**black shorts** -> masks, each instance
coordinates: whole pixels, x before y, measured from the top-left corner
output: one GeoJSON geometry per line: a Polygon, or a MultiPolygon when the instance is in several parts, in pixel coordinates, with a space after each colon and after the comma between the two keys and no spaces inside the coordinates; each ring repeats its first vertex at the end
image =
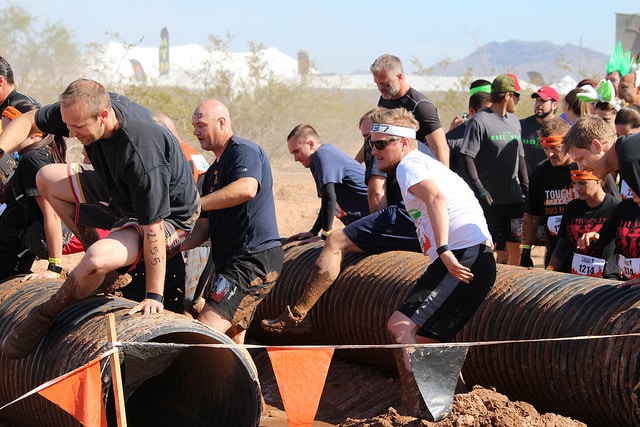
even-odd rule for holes
{"type": "Polygon", "coordinates": [[[522,220],[524,213],[524,202],[499,205],[483,206],[483,208],[488,227],[493,240],[497,247],[499,247],[507,242],[514,242],[519,243],[521,240],[521,232],[522,220]]]}
{"type": "Polygon", "coordinates": [[[207,285],[204,295],[206,302],[218,313],[224,317],[234,325],[238,325],[245,330],[249,327],[258,304],[263,300],[273,287],[282,269],[284,254],[282,247],[278,246],[258,253],[245,255],[236,259],[222,268],[213,275],[212,280],[207,285]]]}
{"type": "Polygon", "coordinates": [[[429,337],[444,342],[450,342],[457,332],[461,330],[478,308],[488,294],[496,279],[496,264],[492,248],[482,244],[468,248],[452,251],[461,264],[470,268],[475,278],[468,284],[462,282],[450,275],[446,267],[440,258],[431,264],[420,278],[397,310],[410,318],[419,328],[418,335],[429,337]]]}
{"type": "Polygon", "coordinates": [[[395,205],[386,208],[366,216],[346,226],[343,230],[347,237],[362,250],[369,253],[380,253],[389,251],[400,250],[421,252],[421,248],[417,237],[415,225],[413,220],[405,209],[395,205]]]}

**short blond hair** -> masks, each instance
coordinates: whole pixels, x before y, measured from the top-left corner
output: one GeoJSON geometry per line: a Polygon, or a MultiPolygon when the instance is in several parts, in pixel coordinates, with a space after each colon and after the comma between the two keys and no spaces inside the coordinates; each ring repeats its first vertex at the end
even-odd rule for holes
{"type": "Polygon", "coordinates": [[[588,115],[578,119],[570,128],[563,140],[563,152],[567,153],[570,148],[590,149],[592,141],[596,139],[604,143],[613,142],[617,137],[614,130],[602,119],[595,115],[588,115]]]}
{"type": "Polygon", "coordinates": [[[413,113],[403,108],[395,108],[393,109],[388,109],[376,111],[371,115],[371,121],[374,123],[380,123],[404,127],[412,129],[416,131],[419,129],[419,123],[414,117],[413,113]]]}
{"type": "Polygon", "coordinates": [[[98,117],[104,109],[108,110],[112,107],[110,97],[105,87],[96,81],[87,79],[79,79],[72,82],[59,97],[61,107],[68,107],[78,102],[84,103],[86,109],[86,113],[91,117],[98,117]]]}

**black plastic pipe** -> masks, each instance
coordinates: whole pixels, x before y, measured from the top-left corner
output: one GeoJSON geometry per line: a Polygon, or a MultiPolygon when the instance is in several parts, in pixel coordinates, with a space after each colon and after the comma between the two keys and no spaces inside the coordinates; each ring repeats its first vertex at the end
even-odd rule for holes
{"type": "MultiPolygon", "coordinates": [[[[0,407],[41,384],[87,363],[106,351],[107,339],[105,317],[106,313],[115,313],[118,341],[135,343],[126,350],[121,350],[121,365],[126,396],[125,404],[128,426],[179,426],[258,426],[262,409],[261,393],[256,369],[248,353],[239,348],[186,347],[172,355],[171,349],[163,348],[154,357],[154,347],[134,344],[137,343],[222,344],[233,344],[228,337],[191,319],[168,312],[155,315],[127,315],[127,311],[136,303],[122,298],[98,296],[78,302],[65,310],[32,354],[22,359],[12,360],[0,355],[0,407]]],[[[0,283],[0,339],[35,306],[47,300],[60,285],[61,281],[32,281],[23,283],[18,278],[0,283]]],[[[0,419],[7,421],[15,427],[52,426],[79,426],[78,421],[46,399],[36,394],[12,405],[0,412],[0,419]]],[[[110,425],[116,426],[110,370],[105,359],[103,365],[103,390],[110,425]]]]}
{"type": "MultiPolygon", "coordinates": [[[[571,337],[616,335],[640,333],[640,289],[616,289],[619,282],[534,269],[499,265],[496,283],[488,297],[455,340],[474,343],[517,340],[523,342],[511,344],[472,345],[462,370],[467,385],[480,384],[486,387],[494,387],[514,400],[523,400],[532,404],[541,412],[553,412],[581,420],[591,426],[619,426],[640,425],[640,336],[576,340],[571,337]],[[564,337],[568,340],[542,342],[538,340],[564,337]]],[[[406,252],[390,252],[374,255],[350,255],[344,259],[342,272],[333,285],[310,312],[312,332],[304,335],[277,335],[265,333],[258,324],[262,318],[274,318],[295,302],[308,282],[313,265],[320,252],[321,243],[287,248],[283,271],[274,289],[259,307],[249,332],[251,337],[272,345],[295,344],[357,344],[376,345],[394,343],[386,328],[387,320],[428,265],[430,260],[421,254],[406,252]]],[[[359,363],[395,370],[391,349],[340,350],[341,357],[359,363]]]]}

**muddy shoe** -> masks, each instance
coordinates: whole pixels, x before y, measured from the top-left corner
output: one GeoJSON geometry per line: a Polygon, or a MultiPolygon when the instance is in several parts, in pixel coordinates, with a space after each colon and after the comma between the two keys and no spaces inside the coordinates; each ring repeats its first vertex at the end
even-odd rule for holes
{"type": "Polygon", "coordinates": [[[23,358],[32,352],[40,340],[46,333],[53,323],[54,319],[50,318],[41,308],[43,306],[38,306],[31,311],[25,320],[15,326],[3,340],[0,350],[7,357],[13,359],[23,358]]]}
{"type": "Polygon", "coordinates": [[[277,318],[272,320],[270,319],[263,319],[261,323],[263,329],[268,332],[280,334],[285,333],[299,334],[310,333],[311,331],[311,326],[310,319],[306,319],[306,313],[300,311],[295,307],[291,310],[290,306],[286,306],[286,311],[277,318]]]}

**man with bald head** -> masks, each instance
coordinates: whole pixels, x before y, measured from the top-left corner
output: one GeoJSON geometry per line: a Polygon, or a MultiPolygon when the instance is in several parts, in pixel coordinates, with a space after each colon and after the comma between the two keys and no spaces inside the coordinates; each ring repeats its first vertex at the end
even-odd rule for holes
{"type": "Polygon", "coordinates": [[[276,219],[272,186],[273,182],[269,160],[263,149],[255,143],[234,135],[228,108],[218,100],[210,99],[199,105],[191,116],[194,133],[202,149],[214,152],[216,159],[206,174],[203,184],[202,208],[203,212],[190,236],[185,242],[184,250],[194,247],[211,238],[211,254],[215,270],[204,291],[205,305],[197,320],[227,335],[237,343],[243,343],[245,335],[258,305],[271,289],[282,269],[283,255],[276,219]]]}

